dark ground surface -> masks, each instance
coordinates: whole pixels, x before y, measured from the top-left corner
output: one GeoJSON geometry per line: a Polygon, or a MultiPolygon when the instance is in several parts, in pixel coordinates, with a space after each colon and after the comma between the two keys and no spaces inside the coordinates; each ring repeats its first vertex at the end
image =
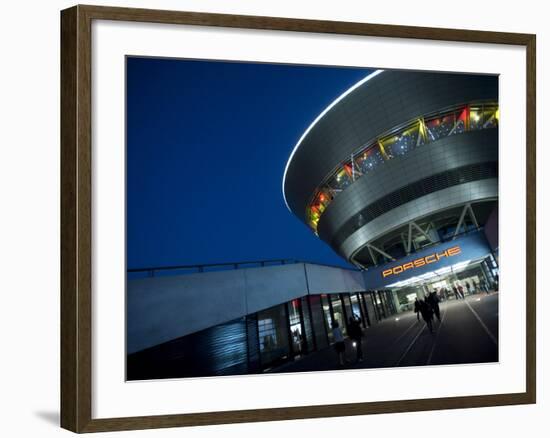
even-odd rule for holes
{"type": "Polygon", "coordinates": [[[480,294],[469,296],[464,300],[441,302],[441,324],[435,319],[433,333],[430,333],[423,320],[417,321],[417,316],[412,312],[403,313],[387,319],[364,330],[363,347],[364,361],[355,363],[355,349],[348,340],[346,346],[346,358],[348,362],[342,368],[338,363],[336,351],[331,347],[271,370],[269,372],[295,372],[361,368],[378,368],[391,367],[498,362],[498,292],[489,295],[480,294]]]}

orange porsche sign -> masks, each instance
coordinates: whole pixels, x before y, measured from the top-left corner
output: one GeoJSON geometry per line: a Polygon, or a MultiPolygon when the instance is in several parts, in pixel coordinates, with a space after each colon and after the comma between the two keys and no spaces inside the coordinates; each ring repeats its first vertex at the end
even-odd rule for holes
{"type": "Polygon", "coordinates": [[[419,268],[429,264],[435,263],[442,259],[446,257],[451,257],[460,254],[461,252],[460,246],[457,245],[446,250],[442,252],[437,252],[414,260],[382,271],[382,277],[385,278],[394,275],[398,275],[408,270],[413,269],[419,268]]]}

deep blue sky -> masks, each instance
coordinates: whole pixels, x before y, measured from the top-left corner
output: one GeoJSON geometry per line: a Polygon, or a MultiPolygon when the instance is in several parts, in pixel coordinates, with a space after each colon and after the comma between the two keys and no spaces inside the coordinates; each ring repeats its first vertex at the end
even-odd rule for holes
{"type": "Polygon", "coordinates": [[[303,132],[321,111],[344,91],[371,72],[364,69],[138,58],[127,59],[127,267],[131,268],[289,258],[346,266],[345,262],[320,240],[286,208],[281,190],[282,177],[288,157],[303,132]]]}

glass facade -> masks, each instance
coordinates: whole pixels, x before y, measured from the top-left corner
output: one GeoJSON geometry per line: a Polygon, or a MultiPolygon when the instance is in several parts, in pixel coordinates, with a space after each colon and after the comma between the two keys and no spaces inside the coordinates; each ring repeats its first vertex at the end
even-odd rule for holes
{"type": "Polygon", "coordinates": [[[334,318],[338,323],[343,335],[346,336],[347,334],[347,319],[345,311],[341,298],[339,294],[331,294],[329,296],[331,300],[334,318]]]}
{"type": "Polygon", "coordinates": [[[359,293],[356,295],[358,295],[361,305],[361,307],[364,313],[364,323],[365,327],[370,326],[376,321],[376,319],[373,313],[372,303],[369,305],[368,303],[367,294],[363,293],[359,293]]]}
{"type": "Polygon", "coordinates": [[[308,297],[302,297],[300,300],[300,304],[302,312],[302,316],[304,331],[304,351],[309,352],[314,351],[316,346],[314,338],[312,317],[311,316],[310,306],[308,302],[308,297]]]}
{"type": "Polygon", "coordinates": [[[365,312],[362,306],[361,299],[358,293],[355,293],[350,296],[352,315],[357,318],[360,318],[363,323],[363,326],[366,327],[368,323],[365,312]]]}
{"type": "Polygon", "coordinates": [[[322,308],[322,313],[324,318],[324,322],[327,332],[328,341],[331,345],[334,341],[334,338],[332,330],[333,316],[332,307],[329,296],[325,295],[320,296],[322,308]]]}
{"type": "Polygon", "coordinates": [[[290,331],[292,342],[292,352],[295,354],[300,354],[305,353],[306,349],[306,344],[305,331],[303,327],[303,321],[301,307],[301,302],[299,299],[295,299],[287,304],[288,308],[289,321],[290,331]]]}
{"type": "Polygon", "coordinates": [[[495,102],[490,103],[474,103],[460,106],[439,112],[435,114],[421,116],[406,124],[391,130],[383,134],[358,150],[347,160],[339,165],[337,169],[326,178],[324,182],[315,192],[306,210],[307,223],[316,234],[320,218],[329,204],[337,195],[348,187],[356,180],[390,159],[406,154],[416,148],[428,143],[436,141],[442,138],[467,132],[498,127],[499,109],[495,102]]]}
{"type": "Polygon", "coordinates": [[[287,324],[286,314],[284,305],[279,305],[258,313],[258,331],[260,358],[261,366],[265,367],[272,364],[278,360],[286,358],[290,354],[289,335],[287,324]]]}
{"type": "Polygon", "coordinates": [[[313,295],[303,298],[308,300],[311,314],[312,326],[313,329],[315,346],[317,350],[327,347],[329,342],[327,332],[328,334],[328,327],[320,295],[313,295]]]}
{"type": "MultiPolygon", "coordinates": [[[[350,294],[345,293],[347,294],[342,294],[340,295],[342,300],[344,304],[344,312],[346,320],[346,323],[349,323],[349,319],[353,316],[353,313],[351,305],[350,294]]],[[[360,314],[357,315],[360,317],[360,314]]]]}
{"type": "Polygon", "coordinates": [[[140,380],[197,376],[248,374],[273,371],[290,361],[301,359],[308,354],[329,348],[335,342],[332,330],[332,321],[338,321],[344,337],[348,337],[347,320],[355,314],[360,320],[363,327],[367,327],[381,319],[374,316],[375,308],[372,299],[378,292],[368,292],[338,293],[304,296],[240,318],[202,330],[139,352],[128,355],[128,380],[140,380]]]}
{"type": "Polygon", "coordinates": [[[261,372],[290,360],[294,360],[312,352],[321,350],[330,346],[335,342],[332,327],[334,321],[338,322],[344,337],[348,337],[348,324],[349,318],[355,315],[360,321],[362,326],[366,328],[379,321],[396,313],[390,290],[346,293],[335,293],[305,296],[256,313],[250,321],[257,321],[257,334],[254,338],[258,344],[260,363],[259,370],[261,372]]]}

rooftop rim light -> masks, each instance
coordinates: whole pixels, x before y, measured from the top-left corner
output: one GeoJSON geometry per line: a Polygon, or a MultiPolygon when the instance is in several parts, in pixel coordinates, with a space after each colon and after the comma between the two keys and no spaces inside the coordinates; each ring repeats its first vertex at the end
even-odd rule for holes
{"type": "Polygon", "coordinates": [[[318,122],[339,102],[349,94],[368,81],[383,72],[384,70],[379,69],[370,74],[355,84],[343,93],[325,108],[308,127],[304,132],[294,147],[286,164],[282,181],[282,193],[287,209],[292,212],[287,201],[284,188],[288,169],[293,157],[304,139],[318,122]]]}

